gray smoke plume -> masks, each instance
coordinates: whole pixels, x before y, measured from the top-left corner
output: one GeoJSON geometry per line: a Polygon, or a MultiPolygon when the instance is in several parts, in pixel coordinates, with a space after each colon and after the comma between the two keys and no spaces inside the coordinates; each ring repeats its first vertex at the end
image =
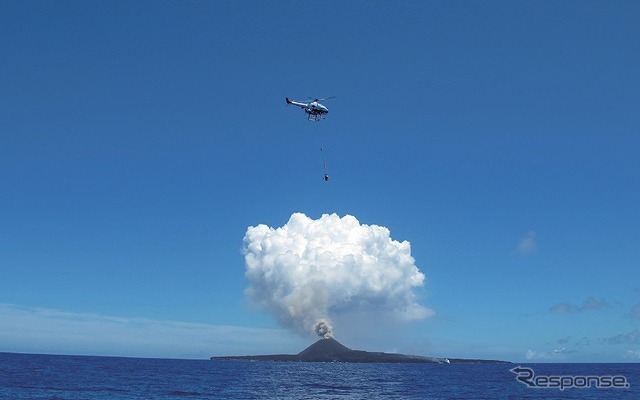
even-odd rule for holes
{"type": "Polygon", "coordinates": [[[333,338],[333,329],[329,322],[324,319],[321,319],[316,323],[315,328],[315,333],[319,336],[326,338],[324,339],[329,339],[333,338]]]}
{"type": "Polygon", "coordinates": [[[245,292],[257,305],[277,318],[283,325],[301,333],[331,334],[331,328],[326,322],[329,318],[369,312],[389,320],[419,320],[434,315],[433,311],[418,304],[413,289],[422,286],[425,276],[418,269],[412,256],[409,241],[399,242],[392,239],[389,230],[383,226],[361,224],[354,216],[323,215],[316,221],[301,213],[294,213],[283,227],[273,228],[263,224],[248,228],[244,238],[245,274],[249,285],[245,292]],[[328,329],[323,326],[318,331],[318,323],[324,321],[328,329]]]}

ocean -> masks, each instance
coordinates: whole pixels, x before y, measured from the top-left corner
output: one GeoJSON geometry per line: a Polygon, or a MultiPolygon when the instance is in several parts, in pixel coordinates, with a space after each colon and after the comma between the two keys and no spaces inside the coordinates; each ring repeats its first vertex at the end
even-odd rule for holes
{"type": "Polygon", "coordinates": [[[640,399],[640,364],[366,364],[248,361],[223,361],[44,355],[0,353],[0,400],[39,399],[60,400],[207,399],[484,399],[640,399]],[[520,366],[519,372],[509,371],[520,366]]]}

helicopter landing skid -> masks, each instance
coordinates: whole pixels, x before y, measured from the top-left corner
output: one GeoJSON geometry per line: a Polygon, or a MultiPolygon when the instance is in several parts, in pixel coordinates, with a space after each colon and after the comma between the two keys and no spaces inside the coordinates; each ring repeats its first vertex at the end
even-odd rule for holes
{"type": "Polygon", "coordinates": [[[324,119],[324,115],[318,114],[308,114],[308,120],[311,121],[317,122],[323,119],[324,119]]]}

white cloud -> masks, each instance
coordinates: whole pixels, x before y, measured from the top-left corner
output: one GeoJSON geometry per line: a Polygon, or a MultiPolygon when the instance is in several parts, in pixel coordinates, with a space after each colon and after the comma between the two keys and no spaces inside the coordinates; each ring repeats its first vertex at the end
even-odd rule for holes
{"type": "Polygon", "coordinates": [[[579,306],[566,302],[562,302],[564,303],[558,303],[552,306],[549,310],[551,313],[558,314],[565,314],[574,313],[579,311],[579,306]]]}
{"type": "Polygon", "coordinates": [[[629,314],[629,317],[636,320],[640,320],[640,303],[634,305],[631,310],[629,314]]]}
{"type": "Polygon", "coordinates": [[[624,356],[623,356],[624,358],[635,359],[640,359],[640,350],[628,350],[624,356]]]}
{"type": "Polygon", "coordinates": [[[563,346],[553,350],[553,353],[556,354],[569,354],[574,353],[578,350],[572,349],[567,349],[567,348],[563,346]]]}
{"type": "Polygon", "coordinates": [[[520,240],[517,249],[518,253],[523,254],[529,254],[534,252],[537,250],[536,233],[535,231],[528,231],[520,240]]]}
{"type": "Polygon", "coordinates": [[[23,307],[0,303],[0,351],[34,353],[108,355],[148,357],[189,358],[207,358],[214,355],[254,354],[258,352],[296,352],[306,344],[283,329],[269,329],[181,322],[140,318],[127,318],[89,313],[76,313],[52,309],[23,307]]]}
{"type": "Polygon", "coordinates": [[[585,311],[591,311],[602,310],[600,309],[611,307],[609,303],[603,299],[599,299],[594,297],[589,297],[580,305],[575,304],[567,302],[558,303],[549,308],[549,312],[556,314],[564,314],[577,313],[585,311]]]}
{"type": "Polygon", "coordinates": [[[354,216],[322,215],[320,219],[314,220],[301,213],[294,213],[284,226],[276,228],[260,225],[248,228],[244,240],[246,274],[249,284],[246,293],[263,309],[275,316],[283,325],[300,333],[313,332],[315,323],[321,319],[339,318],[355,311],[374,312],[380,317],[406,321],[423,319],[433,315],[433,311],[418,304],[414,289],[423,285],[425,277],[415,265],[409,242],[399,242],[392,239],[389,230],[383,226],[361,224],[354,216]]]}
{"type": "Polygon", "coordinates": [[[559,347],[554,349],[550,352],[543,351],[527,350],[525,357],[527,360],[536,361],[542,361],[546,360],[549,361],[553,361],[566,360],[570,356],[578,351],[574,349],[568,349],[565,347],[559,347]]]}
{"type": "Polygon", "coordinates": [[[551,354],[544,352],[540,352],[529,349],[528,349],[524,357],[528,360],[543,360],[551,358],[551,354]]]}
{"type": "Polygon", "coordinates": [[[607,339],[607,343],[616,345],[619,344],[640,344],[640,330],[636,329],[626,334],[621,334],[610,337],[607,339]]]}

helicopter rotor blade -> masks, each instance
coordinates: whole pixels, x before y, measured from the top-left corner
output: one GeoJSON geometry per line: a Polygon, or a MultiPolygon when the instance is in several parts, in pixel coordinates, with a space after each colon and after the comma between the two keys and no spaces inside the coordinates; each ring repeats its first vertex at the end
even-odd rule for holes
{"type": "Polygon", "coordinates": [[[323,98],[315,98],[309,97],[307,98],[313,101],[316,102],[327,100],[330,99],[337,97],[335,96],[329,96],[331,97],[323,98]]]}

